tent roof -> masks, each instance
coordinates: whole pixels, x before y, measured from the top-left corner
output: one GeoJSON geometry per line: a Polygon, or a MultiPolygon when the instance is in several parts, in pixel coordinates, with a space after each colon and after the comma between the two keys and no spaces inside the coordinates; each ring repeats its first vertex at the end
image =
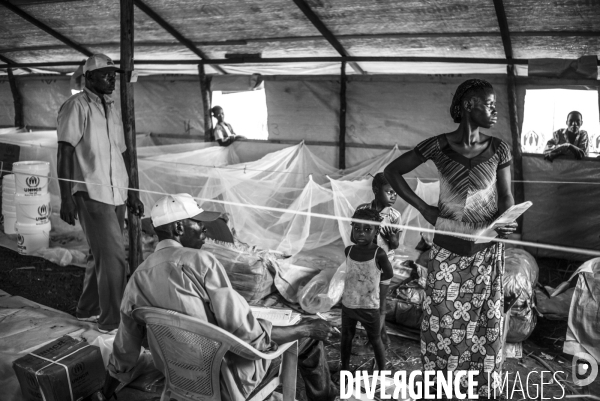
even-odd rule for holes
{"type": "MultiPolygon", "coordinates": [[[[222,60],[236,54],[257,55],[265,59],[262,63],[208,65],[207,73],[271,73],[306,74],[339,73],[338,57],[408,57],[403,63],[380,63],[364,60],[349,64],[348,73],[423,72],[426,64],[409,59],[421,56],[423,62],[437,61],[444,62],[444,58],[464,59],[455,61],[471,66],[474,73],[505,69],[506,57],[517,59],[517,64],[526,65],[527,60],[537,58],[576,58],[600,53],[600,9],[596,0],[437,0],[430,1],[365,0],[223,0],[204,2],[189,0],[135,0],[135,61],[170,60],[187,60],[188,64],[138,64],[135,68],[143,73],[197,73],[196,62],[202,59],[222,60]],[[308,58],[328,58],[299,63],[269,62],[269,58],[308,58]]],[[[85,52],[102,52],[117,60],[120,55],[120,3],[114,0],[0,0],[0,59],[4,64],[78,62],[86,58],[85,52]]],[[[43,66],[44,71],[73,72],[75,65],[43,66]]],[[[427,66],[425,72],[454,71],[454,67],[441,63],[438,67],[427,66]]]]}

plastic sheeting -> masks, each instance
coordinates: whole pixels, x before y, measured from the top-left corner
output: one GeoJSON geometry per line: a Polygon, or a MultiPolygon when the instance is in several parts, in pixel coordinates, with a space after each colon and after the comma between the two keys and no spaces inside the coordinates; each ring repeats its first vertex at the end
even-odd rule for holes
{"type": "Polygon", "coordinates": [[[579,352],[584,352],[590,355],[600,364],[600,276],[600,258],[596,258],[590,260],[585,263],[575,272],[571,278],[578,277],[576,286],[571,303],[569,315],[567,332],[563,350],[566,353],[574,355],[579,352]]]}
{"type": "Polygon", "coordinates": [[[505,273],[503,279],[504,294],[506,298],[518,298],[510,311],[509,328],[507,336],[507,341],[513,343],[521,342],[528,338],[533,331],[537,322],[537,314],[535,310],[536,302],[536,298],[534,289],[539,275],[539,268],[533,256],[526,251],[516,248],[507,248],[505,254],[505,273]]]}
{"type": "MultiPolygon", "coordinates": [[[[525,183],[525,198],[534,204],[524,215],[522,239],[527,241],[589,249],[599,249],[598,228],[600,224],[600,213],[598,213],[598,201],[600,197],[600,162],[591,160],[585,161],[556,158],[552,163],[544,160],[541,156],[523,155],[523,172],[525,183]]],[[[538,248],[532,248],[527,250],[535,256],[546,256],[570,259],[585,260],[587,256],[538,248]]]]}

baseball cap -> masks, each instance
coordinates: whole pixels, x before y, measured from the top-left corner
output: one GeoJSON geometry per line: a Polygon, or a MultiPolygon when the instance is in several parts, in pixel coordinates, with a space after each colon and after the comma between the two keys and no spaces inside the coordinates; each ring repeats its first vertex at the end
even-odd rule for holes
{"type": "Polygon", "coordinates": [[[123,70],[114,65],[114,61],[104,54],[94,54],[89,57],[83,67],[83,71],[84,75],[87,71],[91,71],[101,69],[110,69],[120,73],[124,73],[124,70],[123,70]]]}
{"type": "Polygon", "coordinates": [[[208,222],[213,221],[222,216],[220,212],[205,211],[200,207],[192,196],[186,193],[168,195],[163,197],[158,200],[152,208],[151,212],[152,226],[157,227],[177,221],[181,220],[190,219],[202,222],[208,222]]]}

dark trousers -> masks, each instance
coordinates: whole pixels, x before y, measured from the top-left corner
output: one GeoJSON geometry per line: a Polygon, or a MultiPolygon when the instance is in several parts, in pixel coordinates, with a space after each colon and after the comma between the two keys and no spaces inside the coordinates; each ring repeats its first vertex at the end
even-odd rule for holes
{"type": "Polygon", "coordinates": [[[126,284],[127,270],[127,264],[123,237],[122,233],[126,208],[125,205],[116,206],[107,204],[90,199],[87,192],[77,192],[74,197],[76,203],[79,220],[85,234],[94,259],[94,263],[88,263],[85,273],[83,291],[77,306],[76,317],[87,317],[99,315],[98,328],[105,330],[112,330],[118,328],[120,321],[120,306],[126,284]]]}
{"type": "MultiPolygon", "coordinates": [[[[325,349],[323,343],[320,341],[309,338],[304,338],[298,341],[298,368],[305,383],[306,396],[309,401],[332,401],[339,395],[339,391],[332,383],[327,361],[325,349]]],[[[265,386],[278,374],[281,363],[281,358],[277,358],[272,361],[262,381],[246,399],[250,399],[265,386]]]]}

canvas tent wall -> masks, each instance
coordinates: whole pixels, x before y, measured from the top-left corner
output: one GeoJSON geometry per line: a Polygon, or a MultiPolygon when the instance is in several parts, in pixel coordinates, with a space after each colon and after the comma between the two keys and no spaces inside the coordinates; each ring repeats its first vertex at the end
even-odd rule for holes
{"type": "MultiPolygon", "coordinates": [[[[354,166],[365,160],[384,153],[397,144],[403,152],[427,137],[453,129],[448,110],[452,95],[458,84],[468,77],[463,74],[450,74],[445,76],[433,75],[350,76],[347,86],[347,139],[346,158],[348,166],[354,166]]],[[[241,163],[250,162],[305,139],[312,152],[332,166],[337,166],[339,151],[337,144],[339,132],[339,76],[264,76],[267,102],[269,141],[248,141],[235,149],[241,163]]],[[[148,137],[155,144],[202,141],[203,126],[202,103],[197,76],[143,76],[135,86],[136,124],[138,133],[152,134],[148,137]]],[[[565,195],[557,195],[555,184],[526,184],[526,199],[535,199],[535,206],[525,220],[523,239],[561,245],[568,245],[594,249],[599,244],[592,232],[600,223],[591,197],[582,196],[583,201],[578,204],[579,213],[573,217],[548,204],[550,197],[566,201],[565,195]],[[560,225],[549,223],[557,218],[561,221],[560,225]],[[554,210],[552,219],[545,210],[554,210]]],[[[54,128],[58,107],[70,94],[67,77],[23,77],[17,78],[25,100],[25,119],[29,125],[54,128]]],[[[496,89],[499,120],[490,133],[512,144],[505,75],[478,76],[489,80],[496,89]]],[[[542,160],[533,160],[525,155],[525,181],[578,181],[578,176],[556,168],[548,169],[542,160]]],[[[523,78],[517,87],[519,119],[522,123],[525,87],[545,87],[553,81],[542,81],[523,78]]],[[[597,180],[596,162],[579,162],[587,181],[597,180]]],[[[11,102],[2,102],[0,125],[9,125],[14,112],[11,102]]],[[[431,165],[419,178],[437,178],[431,165]]],[[[590,189],[582,184],[575,189],[583,195],[591,194],[590,189]]],[[[557,255],[540,250],[537,255],[557,255]]],[[[8,85],[0,84],[0,91],[8,85]]],[[[566,82],[571,85],[579,82],[566,82]]]]}

